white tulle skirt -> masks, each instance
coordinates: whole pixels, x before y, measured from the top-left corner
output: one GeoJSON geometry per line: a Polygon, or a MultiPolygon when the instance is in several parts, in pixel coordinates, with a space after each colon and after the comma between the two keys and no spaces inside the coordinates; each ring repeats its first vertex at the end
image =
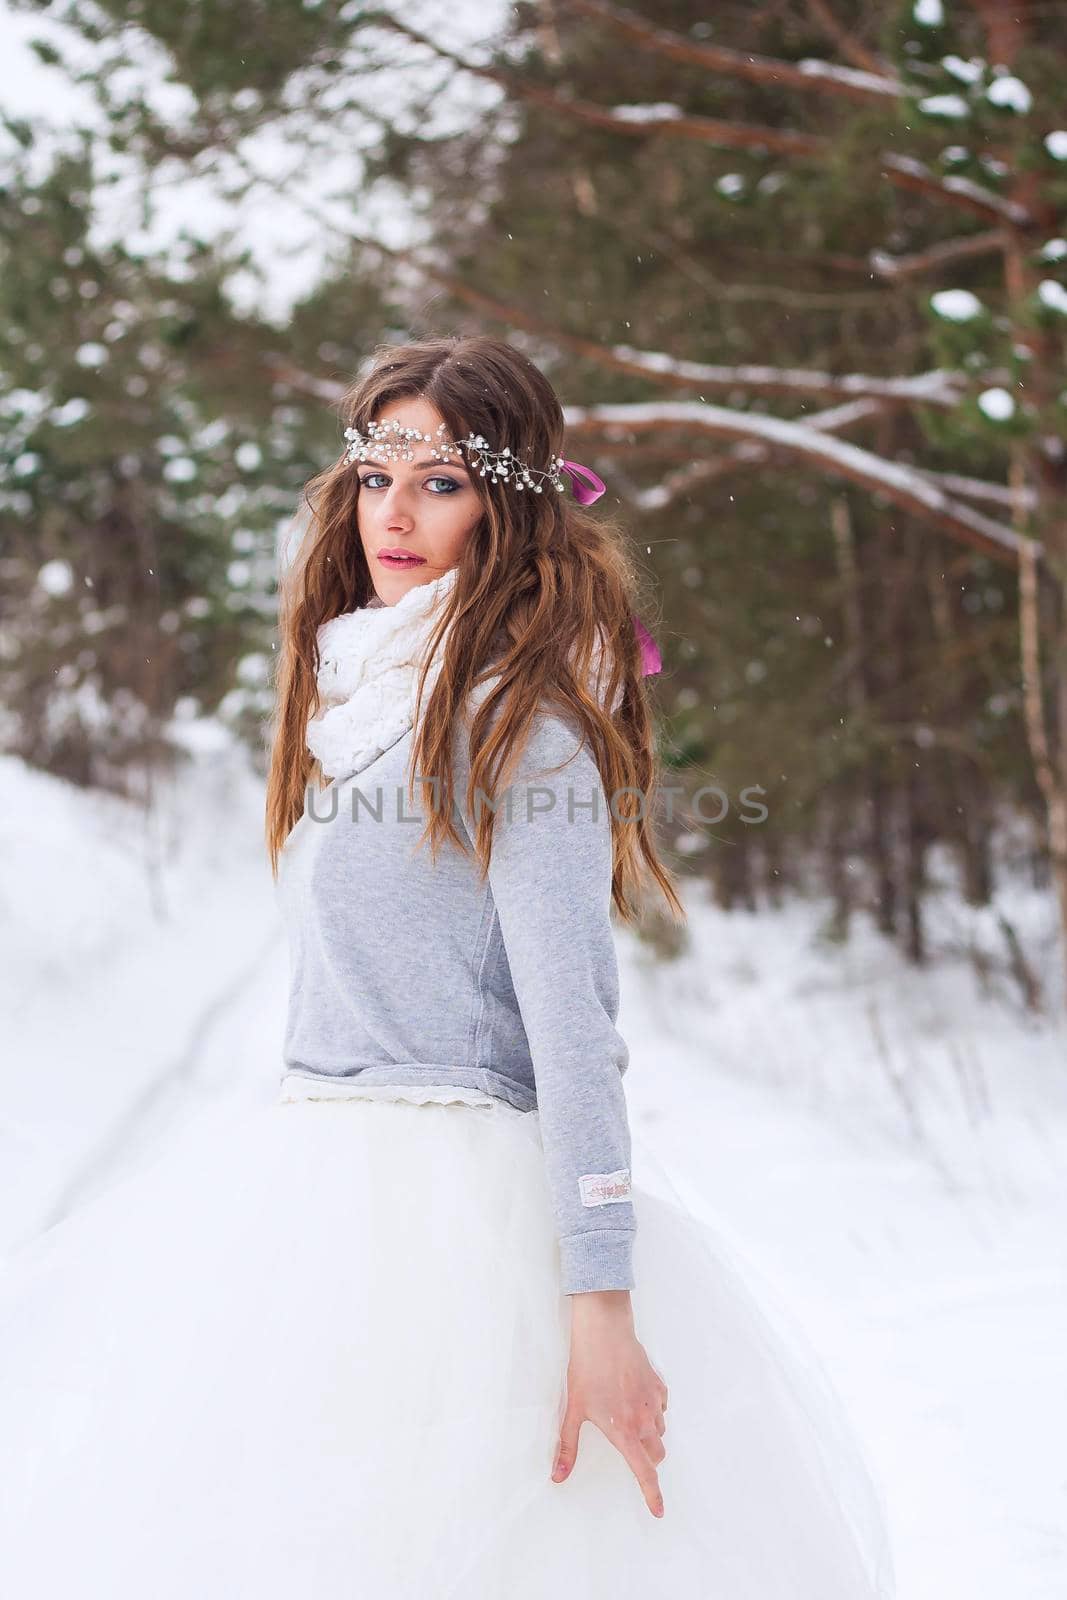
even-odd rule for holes
{"type": "Polygon", "coordinates": [[[8,1258],[0,1274],[0,1592],[19,1600],[519,1600],[870,1600],[894,1593],[882,1505],[832,1385],[804,1340],[768,1317],[713,1230],[636,1184],[634,1325],[669,1393],[660,1481],[666,1515],[654,1518],[625,1459],[591,1422],[581,1428],[576,1466],[563,1484],[549,1479],[564,1408],[571,1300],[563,1295],[536,1115],[493,1104],[280,1098],[172,1136],[162,1155],[8,1258]]]}

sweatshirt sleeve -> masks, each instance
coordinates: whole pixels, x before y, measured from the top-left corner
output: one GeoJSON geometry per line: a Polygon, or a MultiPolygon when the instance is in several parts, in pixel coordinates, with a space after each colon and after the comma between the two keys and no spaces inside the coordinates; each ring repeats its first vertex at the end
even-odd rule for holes
{"type": "Polygon", "coordinates": [[[622,1077],[629,1063],[629,1049],[615,1026],[619,1007],[619,974],[611,921],[612,849],[610,813],[597,763],[575,732],[557,715],[540,712],[508,784],[498,799],[489,872],[490,887],[533,1064],[541,1136],[558,1237],[564,1294],[633,1287],[632,1252],[636,1223],[631,1197],[630,1137],[622,1077]]]}

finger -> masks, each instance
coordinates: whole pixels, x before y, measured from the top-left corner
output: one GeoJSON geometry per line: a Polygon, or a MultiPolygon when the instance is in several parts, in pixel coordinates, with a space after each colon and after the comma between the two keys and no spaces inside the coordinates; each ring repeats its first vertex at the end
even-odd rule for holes
{"type": "Polygon", "coordinates": [[[654,1425],[658,1433],[662,1435],[665,1430],[664,1403],[648,1401],[645,1405],[645,1412],[650,1423],[654,1425]]]}
{"type": "Polygon", "coordinates": [[[663,1389],[661,1383],[662,1394],[655,1398],[650,1396],[641,1402],[641,1408],[649,1418],[655,1418],[658,1423],[667,1408],[667,1390],[663,1389]]]}
{"type": "Polygon", "coordinates": [[[640,1437],[640,1442],[651,1462],[656,1465],[662,1462],[667,1452],[659,1434],[654,1432],[646,1432],[640,1437]]]}
{"type": "Polygon", "coordinates": [[[568,1476],[574,1465],[577,1455],[580,1429],[583,1419],[577,1410],[568,1409],[563,1420],[554,1464],[551,1476],[554,1481],[561,1482],[568,1476]]]}
{"type": "Polygon", "coordinates": [[[656,1470],[650,1461],[643,1445],[636,1435],[623,1433],[620,1437],[613,1441],[634,1473],[652,1515],[661,1516],[665,1513],[656,1470]]]}

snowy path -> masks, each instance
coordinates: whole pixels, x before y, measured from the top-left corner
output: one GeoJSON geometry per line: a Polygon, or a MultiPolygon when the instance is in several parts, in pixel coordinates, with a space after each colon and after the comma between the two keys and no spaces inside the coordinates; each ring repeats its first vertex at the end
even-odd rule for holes
{"type": "Polygon", "coordinates": [[[86,794],[0,759],[0,794],[5,818],[0,844],[4,1043],[0,1072],[0,1253],[18,1245],[86,1198],[153,1141],[212,1086],[203,1076],[212,1033],[227,1010],[241,1009],[241,989],[283,942],[257,829],[258,784],[227,756],[214,768],[206,763],[174,794],[152,830],[145,831],[138,812],[111,797],[86,794]],[[152,833],[172,828],[182,841],[182,852],[161,871],[155,866],[161,843],[152,833]]]}

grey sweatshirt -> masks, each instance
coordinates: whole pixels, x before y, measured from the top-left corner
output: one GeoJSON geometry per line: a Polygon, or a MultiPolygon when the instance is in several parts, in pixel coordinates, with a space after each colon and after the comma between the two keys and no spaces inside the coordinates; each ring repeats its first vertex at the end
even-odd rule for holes
{"type": "MultiPolygon", "coordinates": [[[[630,1139],[622,1080],[630,1053],[617,1028],[619,977],[610,916],[612,865],[610,814],[596,762],[564,719],[542,711],[497,810],[488,883],[479,884],[476,858],[448,843],[432,866],[427,842],[415,850],[425,819],[419,788],[411,805],[406,791],[414,734],[411,729],[359,772],[337,776],[321,793],[309,788],[305,810],[283,849],[277,888],[290,939],[290,993],[283,1052],[286,1073],[375,1084],[451,1084],[480,1089],[524,1111],[537,1110],[556,1227],[564,1293],[633,1287],[632,1248],[636,1224],[630,1192],[630,1139]]],[[[465,807],[468,728],[461,721],[454,744],[457,827],[471,840],[474,820],[465,807]]]]}

